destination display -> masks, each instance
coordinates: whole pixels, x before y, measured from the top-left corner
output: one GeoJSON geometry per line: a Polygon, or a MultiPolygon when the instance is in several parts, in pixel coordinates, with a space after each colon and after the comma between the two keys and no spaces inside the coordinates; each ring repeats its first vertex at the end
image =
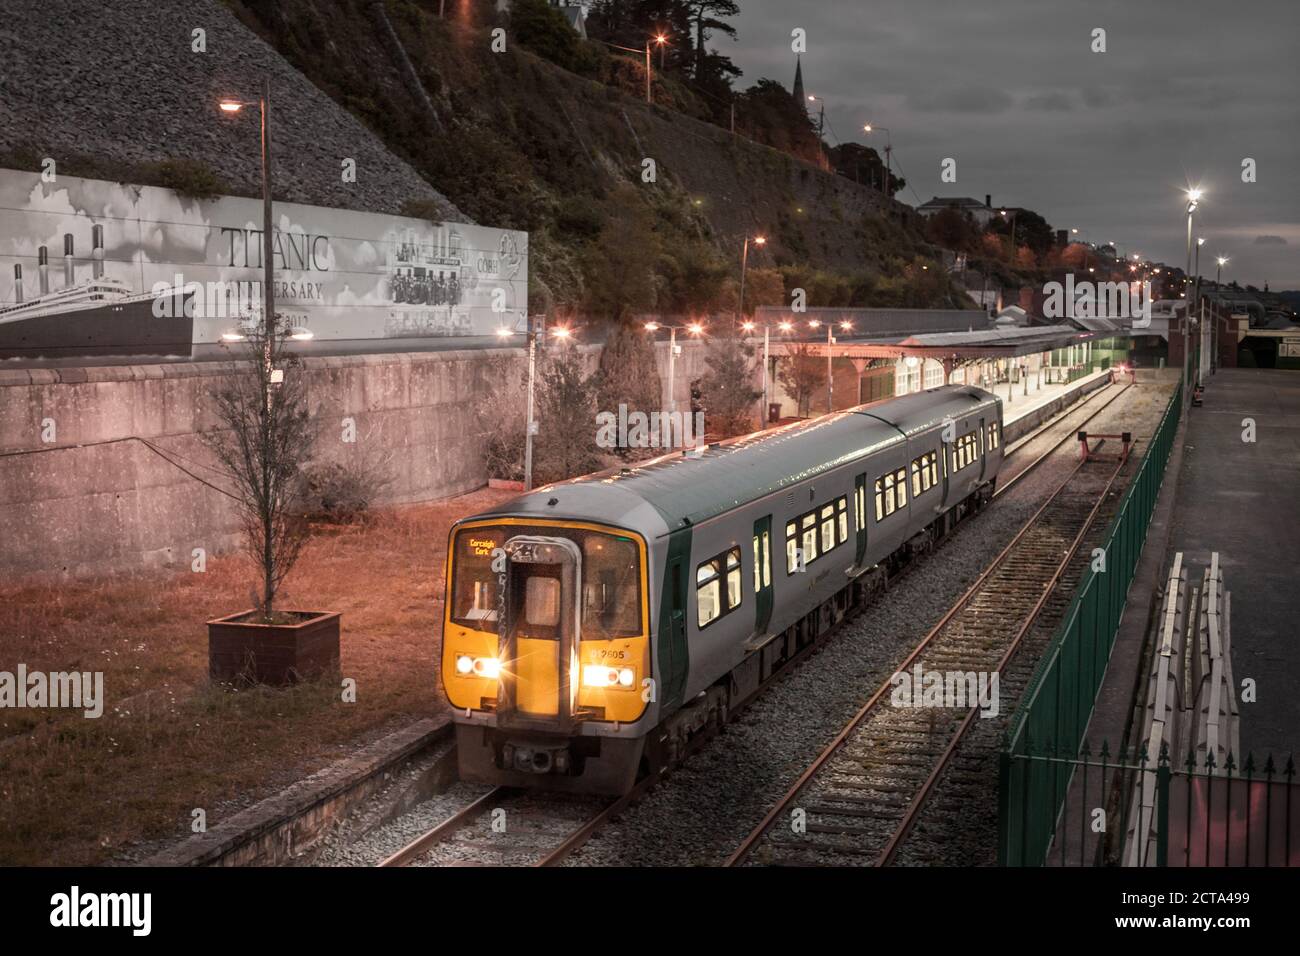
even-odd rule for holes
{"type": "MultiPolygon", "coordinates": [[[[162,188],[0,169],[0,360],[127,356],[201,359],[219,351],[223,336],[260,317],[263,298],[263,221],[261,200],[229,196],[199,201],[162,188]]],[[[527,234],[516,231],[283,202],[274,203],[273,278],[276,311],[293,327],[310,332],[310,345],[340,351],[377,351],[436,346],[439,341],[493,335],[499,328],[523,329],[527,305],[527,234]]]]}

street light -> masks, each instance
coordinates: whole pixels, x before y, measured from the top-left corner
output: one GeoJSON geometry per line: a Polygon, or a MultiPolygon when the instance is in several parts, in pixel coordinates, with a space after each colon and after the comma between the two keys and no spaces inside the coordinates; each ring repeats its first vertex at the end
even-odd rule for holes
{"type": "MultiPolygon", "coordinates": [[[[763,328],[762,396],[762,406],[760,410],[760,425],[765,428],[768,424],[768,406],[770,399],[769,373],[770,357],[770,324],[764,321],[763,328]]],[[[788,333],[793,329],[793,323],[787,320],[783,320],[778,323],[779,332],[788,333]]],[[[758,324],[751,320],[743,322],[741,328],[747,332],[754,332],[758,324]]]]}
{"type": "MultiPolygon", "coordinates": [[[[747,234],[743,242],[742,256],[742,269],[739,294],[739,299],[736,320],[737,324],[743,317],[744,311],[744,294],[747,265],[748,247],[750,242],[750,238],[747,234]]],[[[759,246],[763,246],[766,242],[766,238],[760,235],[753,238],[754,243],[759,246]]]]}
{"type": "MultiPolygon", "coordinates": [[[[263,296],[263,313],[264,362],[269,369],[272,359],[272,338],[275,333],[276,321],[274,305],[273,266],[273,222],[271,184],[270,84],[269,76],[263,78],[261,95],[257,103],[260,108],[262,197],[263,201],[263,296]]],[[[253,101],[244,101],[227,98],[218,103],[220,111],[233,116],[244,107],[253,105],[253,101]]],[[[268,414],[270,410],[271,395],[267,393],[268,414]]]]}
{"type": "MultiPolygon", "coordinates": [[[[827,346],[827,377],[828,399],[828,414],[834,411],[833,400],[833,377],[832,354],[834,323],[826,322],[827,346]]],[[[841,329],[846,332],[852,330],[852,322],[844,320],[839,323],[841,329]]],[[[815,330],[821,326],[821,320],[811,319],[808,322],[809,327],[815,330]]]]}
{"type": "MultiPolygon", "coordinates": [[[[524,477],[524,491],[532,491],[532,479],[533,439],[539,430],[537,424],[534,420],[536,363],[537,317],[529,315],[525,332],[527,340],[528,358],[528,379],[527,390],[524,477]]],[[[560,326],[549,331],[556,339],[567,340],[573,332],[568,327],[560,326]]],[[[503,325],[496,330],[496,336],[503,340],[513,336],[515,331],[503,325]]]]}
{"type": "Polygon", "coordinates": [[[869,134],[876,131],[885,132],[887,141],[885,149],[887,172],[884,191],[887,196],[892,196],[892,179],[891,162],[892,144],[890,131],[888,128],[875,126],[871,124],[865,124],[863,128],[864,132],[869,134]]]}
{"type": "Polygon", "coordinates": [[[698,337],[704,334],[705,328],[702,323],[694,322],[684,326],[676,325],[667,325],[651,321],[644,324],[645,329],[653,334],[656,330],[667,328],[670,332],[669,377],[669,413],[675,412],[676,408],[675,389],[675,358],[678,348],[675,340],[678,329],[683,330],[694,336],[698,337]]]}
{"type": "MultiPolygon", "coordinates": [[[[1011,214],[1011,248],[1010,255],[1012,260],[1014,260],[1016,250],[1015,235],[1017,212],[1013,211],[1011,214]]],[[[1008,214],[1007,210],[1004,208],[1000,210],[1000,214],[1005,220],[1008,214]]]]}
{"type": "Polygon", "coordinates": [[[1216,286],[1221,285],[1221,277],[1222,267],[1230,261],[1228,257],[1219,256],[1216,260],[1217,265],[1216,274],[1216,286]]]}

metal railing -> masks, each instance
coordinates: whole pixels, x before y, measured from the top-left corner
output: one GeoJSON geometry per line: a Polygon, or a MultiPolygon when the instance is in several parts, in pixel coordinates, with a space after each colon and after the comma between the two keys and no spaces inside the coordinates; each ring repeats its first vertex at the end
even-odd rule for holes
{"type": "Polygon", "coordinates": [[[1045,862],[1098,691],[1102,681],[1172,447],[1182,408],[1181,385],[1174,393],[1105,537],[1105,571],[1087,570],[1064,617],[1027,688],[1002,748],[999,785],[999,862],[1003,865],[1040,865],[1045,862]]]}
{"type": "MultiPolygon", "coordinates": [[[[1180,765],[1163,746],[1157,760],[1149,760],[1145,748],[1112,753],[1106,743],[1095,753],[1086,743],[1075,753],[1059,751],[1052,745],[1031,744],[1010,759],[1039,769],[1046,780],[1073,780],[1074,797],[1065,808],[1041,860],[1010,860],[1011,865],[1036,863],[1053,866],[1300,866],[1300,794],[1293,757],[1280,766],[1271,755],[1261,763],[1249,754],[1240,764],[1231,754],[1220,766],[1212,755],[1189,750],[1180,765]],[[1150,807],[1127,796],[1145,788],[1155,793],[1150,807]]],[[[1028,787],[1030,775],[1023,774],[1016,783],[1028,787]]]]}

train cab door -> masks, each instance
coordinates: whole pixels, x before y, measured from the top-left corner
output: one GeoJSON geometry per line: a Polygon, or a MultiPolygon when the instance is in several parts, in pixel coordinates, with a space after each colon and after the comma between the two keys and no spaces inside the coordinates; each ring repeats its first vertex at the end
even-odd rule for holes
{"type": "Polygon", "coordinates": [[[505,603],[499,650],[500,669],[498,711],[501,726],[536,727],[565,731],[571,727],[576,700],[577,646],[579,631],[579,588],[582,556],[576,544],[568,539],[544,536],[517,536],[506,542],[505,603]]]}
{"type": "Polygon", "coordinates": [[[854,503],[854,513],[856,534],[855,549],[855,566],[859,568],[863,566],[868,543],[867,520],[867,510],[866,473],[856,476],[855,480],[854,503]]]}
{"type": "Polygon", "coordinates": [[[752,547],[754,564],[753,579],[756,601],[756,610],[755,633],[761,635],[766,633],[771,617],[774,603],[771,567],[771,535],[772,517],[769,515],[755,520],[753,528],[752,547]]]}

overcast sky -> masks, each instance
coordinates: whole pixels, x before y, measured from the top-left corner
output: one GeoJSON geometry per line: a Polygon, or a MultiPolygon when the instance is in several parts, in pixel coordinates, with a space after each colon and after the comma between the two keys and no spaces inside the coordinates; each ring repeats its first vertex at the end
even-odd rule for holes
{"type": "Polygon", "coordinates": [[[1181,265],[1185,259],[1185,188],[1190,182],[1205,189],[1194,230],[1207,238],[1201,256],[1201,272],[1212,275],[1215,255],[1231,256],[1224,278],[1280,289],[1300,289],[1300,8],[1298,0],[1091,0],[1085,4],[1063,0],[872,0],[739,0],[738,41],[716,36],[711,43],[743,69],[742,88],[766,76],[791,86],[794,67],[790,30],[800,26],[808,33],[803,65],[806,92],[826,97],[828,142],[858,140],[883,148],[880,136],[863,137],[863,122],[891,129],[896,165],[910,184],[898,196],[914,206],[934,196],[966,196],[1035,209],[1057,228],[1077,227],[1090,242],[1116,241],[1122,251],[1181,265]],[[940,163],[948,156],[958,161],[956,183],[940,182],[940,163]],[[1240,163],[1248,156],[1257,162],[1257,182],[1242,183],[1240,163]],[[1092,53],[1092,30],[1106,30],[1106,53],[1092,53]]]}

